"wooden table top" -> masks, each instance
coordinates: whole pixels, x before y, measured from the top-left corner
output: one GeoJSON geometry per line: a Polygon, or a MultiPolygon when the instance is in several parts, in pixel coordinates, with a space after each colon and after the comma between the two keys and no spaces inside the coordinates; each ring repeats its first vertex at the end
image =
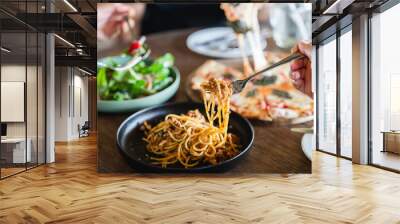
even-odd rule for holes
{"type": "MultiPolygon", "coordinates": [[[[254,146],[245,158],[241,161],[232,169],[226,172],[231,174],[240,173],[311,173],[311,162],[304,154],[301,148],[301,138],[303,134],[290,131],[290,127],[278,127],[267,124],[263,122],[252,122],[255,132],[254,146]]],[[[159,33],[147,36],[147,41],[152,51],[152,56],[156,57],[168,52],[172,53],[176,59],[176,65],[180,71],[181,75],[181,82],[180,87],[177,93],[169,102],[184,102],[189,100],[185,93],[185,85],[188,75],[209,58],[197,54],[190,51],[185,44],[187,36],[195,30],[182,30],[159,33]]],[[[107,114],[99,113],[98,118],[98,172],[137,172],[129,166],[127,162],[122,156],[116,146],[116,133],[119,126],[132,113],[124,114],[107,114]]],[[[104,56],[105,52],[97,54],[104,56]]]]}

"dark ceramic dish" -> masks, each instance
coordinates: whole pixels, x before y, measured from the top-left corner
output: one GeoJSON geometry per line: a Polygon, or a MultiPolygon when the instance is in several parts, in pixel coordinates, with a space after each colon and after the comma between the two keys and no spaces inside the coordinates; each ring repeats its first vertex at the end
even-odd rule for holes
{"type": "Polygon", "coordinates": [[[191,168],[185,168],[179,164],[175,164],[164,168],[156,164],[152,164],[149,158],[149,154],[146,150],[146,142],[143,141],[144,134],[140,127],[146,121],[153,125],[154,125],[163,120],[166,115],[171,114],[181,114],[186,113],[190,110],[198,109],[203,113],[204,111],[203,104],[199,103],[169,103],[142,110],[128,117],[120,126],[117,132],[117,144],[119,149],[132,167],[137,170],[142,172],[161,173],[159,172],[176,173],[207,172],[222,172],[237,164],[246,154],[251,148],[254,138],[254,131],[249,121],[238,114],[231,111],[228,131],[240,137],[240,153],[237,155],[216,165],[208,165],[210,164],[201,165],[191,168]]]}

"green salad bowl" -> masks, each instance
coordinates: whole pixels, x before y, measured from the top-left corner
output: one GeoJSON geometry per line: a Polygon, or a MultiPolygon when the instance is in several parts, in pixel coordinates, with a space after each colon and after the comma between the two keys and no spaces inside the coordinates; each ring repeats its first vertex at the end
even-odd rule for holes
{"type": "Polygon", "coordinates": [[[167,101],[173,97],[177,91],[179,87],[180,83],[180,74],[177,68],[175,66],[170,68],[171,72],[171,77],[174,79],[172,83],[165,88],[156,93],[151,95],[130,100],[114,101],[116,100],[98,100],[97,104],[98,112],[107,113],[121,113],[132,112],[140,110],[149,107],[155,106],[163,103],[167,101]]]}

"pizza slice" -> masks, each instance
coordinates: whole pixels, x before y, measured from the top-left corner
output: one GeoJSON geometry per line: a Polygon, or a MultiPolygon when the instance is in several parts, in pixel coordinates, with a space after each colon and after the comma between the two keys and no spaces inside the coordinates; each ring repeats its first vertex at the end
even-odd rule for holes
{"type": "Polygon", "coordinates": [[[218,79],[224,79],[232,81],[237,79],[241,79],[244,78],[243,74],[239,71],[233,68],[227,66],[214,60],[208,60],[195,71],[194,70],[194,75],[193,75],[191,80],[191,85],[192,89],[196,90],[200,90],[200,86],[204,81],[208,81],[211,77],[218,79]]]}
{"type": "MultiPolygon", "coordinates": [[[[287,68],[283,67],[281,69],[277,69],[260,76],[248,83],[242,92],[231,97],[231,109],[248,118],[269,121],[280,119],[291,119],[310,116],[313,114],[313,100],[309,97],[295,88],[288,76],[288,72],[287,68]]],[[[200,90],[200,84],[212,77],[219,79],[225,79],[230,80],[243,79],[244,75],[240,71],[213,60],[209,60],[199,67],[192,76],[191,83],[192,90],[200,90]]]]}

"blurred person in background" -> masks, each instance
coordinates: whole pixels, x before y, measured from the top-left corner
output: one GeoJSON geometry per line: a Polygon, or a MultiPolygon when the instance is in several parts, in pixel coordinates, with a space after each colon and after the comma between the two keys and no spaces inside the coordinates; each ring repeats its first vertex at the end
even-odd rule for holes
{"type": "Polygon", "coordinates": [[[98,5],[98,31],[97,35],[100,40],[112,39],[116,38],[123,41],[131,40],[132,36],[129,29],[129,23],[134,29],[134,33],[136,37],[140,35],[146,35],[151,33],[177,29],[182,29],[196,27],[225,26],[225,19],[223,11],[219,8],[219,4],[202,4],[198,5],[186,4],[155,4],[129,3],[123,4],[103,3],[98,5]]]}
{"type": "MultiPolygon", "coordinates": [[[[226,26],[226,20],[223,12],[218,4],[156,4],[134,3],[102,3],[98,5],[98,21],[97,25],[98,31],[98,37],[100,40],[117,38],[124,40],[132,38],[132,35],[129,30],[129,23],[133,29],[135,36],[177,29],[182,29],[196,27],[205,27],[226,26]]],[[[278,4],[271,3],[261,6],[258,15],[259,21],[270,33],[279,47],[290,49],[293,46],[297,39],[310,40],[311,8],[301,4],[278,4]],[[310,14],[309,18],[304,14],[310,14]]]]}
{"type": "Polygon", "coordinates": [[[118,3],[104,3],[98,4],[97,27],[97,37],[99,41],[109,40],[113,40],[117,39],[119,41],[127,42],[132,40],[132,34],[129,27],[130,26],[132,27],[135,35],[138,36],[140,32],[140,23],[142,18],[145,11],[145,4],[141,3],[122,4],[118,3]]]}
{"type": "MultiPolygon", "coordinates": [[[[195,27],[226,26],[225,14],[220,8],[220,4],[192,4],[154,4],[134,3],[103,3],[98,5],[98,15],[97,34],[100,50],[105,42],[111,42],[111,46],[117,44],[125,44],[142,35],[158,32],[195,27]]],[[[265,24],[269,23],[272,29],[271,32],[274,32],[274,26],[278,27],[276,23],[277,17],[285,17],[288,27],[283,30],[275,28],[277,34],[273,34],[276,43],[281,42],[282,34],[287,38],[286,42],[294,41],[292,35],[296,25],[303,35],[301,38],[304,39],[306,27],[295,20],[300,16],[284,15],[291,11],[296,12],[294,5],[290,6],[281,6],[278,4],[267,6],[267,3],[262,11],[260,9],[259,18],[260,22],[265,24]],[[275,14],[275,20],[271,18],[275,14]],[[292,22],[288,22],[287,19],[291,19],[292,22]],[[284,9],[281,7],[290,7],[284,9]],[[289,24],[291,28],[288,30],[289,24]],[[273,11],[274,7],[277,10],[273,11]]],[[[310,43],[301,41],[293,47],[292,52],[299,52],[307,56],[302,59],[296,60],[291,63],[291,77],[295,86],[301,91],[312,97],[311,82],[311,55],[312,47],[310,43]]],[[[306,20],[304,24],[308,24],[306,20]]]]}

